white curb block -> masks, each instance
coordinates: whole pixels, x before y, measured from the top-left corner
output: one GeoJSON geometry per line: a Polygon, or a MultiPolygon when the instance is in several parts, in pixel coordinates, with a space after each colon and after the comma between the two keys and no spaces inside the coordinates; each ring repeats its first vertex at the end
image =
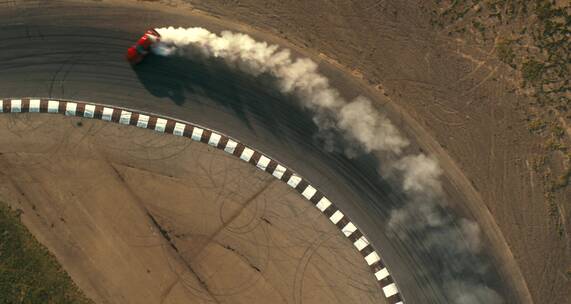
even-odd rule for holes
{"type": "Polygon", "coordinates": [[[74,116],[97,119],[154,130],[158,132],[182,136],[213,146],[237,157],[249,163],[283,181],[296,190],[326,216],[330,219],[361,254],[380,286],[389,304],[404,304],[403,300],[396,285],[378,253],[355,224],[318,190],[293,171],[267,156],[225,135],[197,125],[167,117],[106,105],[91,103],[46,99],[23,98],[19,99],[0,99],[0,113],[57,113],[69,116],[74,116]]]}

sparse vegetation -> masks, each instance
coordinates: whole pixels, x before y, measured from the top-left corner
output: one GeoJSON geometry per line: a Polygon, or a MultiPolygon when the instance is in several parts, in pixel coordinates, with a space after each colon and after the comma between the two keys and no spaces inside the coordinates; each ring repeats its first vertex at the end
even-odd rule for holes
{"type": "Polygon", "coordinates": [[[530,121],[528,125],[528,130],[531,132],[536,132],[541,131],[546,127],[546,123],[541,119],[534,119],[530,121]]]}
{"type": "Polygon", "coordinates": [[[547,211],[550,218],[552,222],[559,237],[563,236],[565,231],[564,230],[563,219],[555,196],[556,186],[552,179],[550,171],[545,171],[543,176],[546,187],[544,189],[544,199],[547,206],[547,211]]]}
{"type": "Polygon", "coordinates": [[[476,30],[478,30],[483,36],[485,33],[485,28],[483,24],[480,22],[475,20],[471,22],[473,23],[472,24],[476,30]]]}
{"type": "Polygon", "coordinates": [[[557,138],[561,138],[564,136],[565,132],[563,128],[558,124],[553,124],[551,128],[552,135],[556,137],[557,138]]]}
{"type": "Polygon", "coordinates": [[[566,187],[568,185],[571,178],[571,168],[569,168],[561,175],[560,175],[557,181],[556,186],[556,190],[566,187]]]}
{"type": "Polygon", "coordinates": [[[75,303],[94,303],[83,295],[59,265],[53,256],[28,232],[19,219],[20,213],[10,208],[0,201],[0,303],[52,303],[56,304],[75,303]]]}
{"type": "Polygon", "coordinates": [[[545,155],[537,155],[539,156],[535,156],[533,159],[532,167],[534,171],[539,172],[541,171],[546,162],[546,158],[545,155]]]}
{"type": "Polygon", "coordinates": [[[554,137],[550,137],[546,142],[546,148],[551,151],[561,151],[566,149],[566,147],[561,141],[554,137]]]}
{"type": "Polygon", "coordinates": [[[515,68],[514,61],[515,58],[515,54],[513,50],[511,45],[511,41],[505,40],[503,40],[496,44],[497,55],[500,60],[505,63],[509,65],[513,68],[515,68]]]}
{"type": "Polygon", "coordinates": [[[515,71],[514,92],[530,97],[531,103],[522,106],[522,115],[528,119],[527,130],[543,140],[542,154],[535,157],[532,165],[535,172],[543,175],[544,197],[548,211],[555,224],[559,235],[563,234],[564,225],[557,203],[557,199],[570,183],[571,168],[571,160],[567,160],[562,172],[561,154],[569,153],[568,148],[571,140],[558,121],[570,121],[571,117],[571,26],[571,3],[565,1],[543,0],[464,0],[460,1],[435,1],[432,16],[431,24],[437,24],[451,36],[462,35],[460,39],[470,39],[486,48],[491,38],[495,43],[494,47],[497,59],[515,71]],[[458,31],[467,27],[476,29],[475,33],[471,35],[458,31]]]}
{"type": "Polygon", "coordinates": [[[524,79],[525,80],[529,82],[535,82],[541,79],[544,68],[543,64],[542,64],[537,61],[532,59],[523,63],[522,68],[522,75],[524,79]]]}
{"type": "Polygon", "coordinates": [[[454,34],[461,34],[460,29],[464,29],[468,26],[473,27],[480,35],[474,37],[484,43],[487,37],[499,38],[496,47],[498,59],[516,69],[524,81],[523,86],[533,90],[540,104],[552,107],[557,107],[561,113],[569,110],[571,86],[569,82],[571,78],[571,53],[567,50],[571,49],[571,11],[570,4],[564,1],[542,0],[529,1],[525,0],[463,0],[461,1],[435,1],[436,7],[432,12],[431,24],[436,25],[440,28],[446,28],[447,33],[454,34]]]}

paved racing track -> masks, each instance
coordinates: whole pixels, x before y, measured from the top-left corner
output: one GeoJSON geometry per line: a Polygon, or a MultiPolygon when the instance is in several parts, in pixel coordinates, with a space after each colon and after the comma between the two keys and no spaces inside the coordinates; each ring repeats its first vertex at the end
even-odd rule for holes
{"type": "Polygon", "coordinates": [[[89,1],[81,2],[43,1],[35,2],[0,2],[0,31],[2,35],[2,46],[0,50],[0,95],[8,97],[41,96],[92,101],[117,101],[115,105],[157,113],[194,122],[225,133],[272,156],[302,174],[321,190],[357,223],[380,252],[401,290],[403,296],[408,303],[445,303],[437,274],[428,270],[434,260],[416,253],[414,242],[403,242],[387,237],[384,230],[390,209],[399,205],[399,195],[377,177],[375,159],[366,157],[350,160],[342,155],[327,153],[315,138],[316,129],[309,116],[298,108],[294,101],[275,92],[269,79],[256,79],[230,71],[220,64],[212,63],[204,64],[183,59],[151,57],[143,64],[135,69],[131,68],[124,59],[124,52],[146,28],[170,25],[203,26],[215,31],[221,29],[210,21],[194,16],[174,15],[174,10],[161,12],[145,8],[126,7],[106,2],[89,1]]]}

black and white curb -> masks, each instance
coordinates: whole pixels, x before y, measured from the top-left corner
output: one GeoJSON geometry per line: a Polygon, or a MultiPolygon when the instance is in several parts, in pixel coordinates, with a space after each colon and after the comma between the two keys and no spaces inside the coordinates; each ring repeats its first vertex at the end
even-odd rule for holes
{"type": "Polygon", "coordinates": [[[104,120],[125,125],[130,125],[163,133],[186,137],[213,146],[237,157],[249,163],[283,181],[296,190],[324,214],[353,244],[360,253],[378,281],[389,304],[400,304],[404,302],[395,283],[380,256],[360,230],[356,227],[354,223],[316,188],[312,186],[303,178],[290,169],[273,159],[243,144],[232,138],[204,127],[172,118],[134,110],[100,104],[62,100],[35,98],[28,98],[14,99],[1,99],[0,106],[0,113],[50,113],[104,120]]]}

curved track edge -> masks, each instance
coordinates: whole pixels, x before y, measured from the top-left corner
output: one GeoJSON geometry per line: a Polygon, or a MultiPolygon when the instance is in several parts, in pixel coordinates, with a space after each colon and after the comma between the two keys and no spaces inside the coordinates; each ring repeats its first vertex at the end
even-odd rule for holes
{"type": "Polygon", "coordinates": [[[404,300],[388,269],[382,260],[378,252],[354,223],[320,191],[297,173],[271,157],[253,148],[243,144],[231,137],[203,126],[167,116],[126,108],[97,103],[61,99],[33,98],[5,98],[0,100],[0,113],[47,113],[86,118],[96,119],[141,128],[188,138],[222,150],[246,162],[284,182],[298,192],[324,214],[343,234],[353,245],[361,255],[369,267],[389,304],[403,304],[404,300]]]}

